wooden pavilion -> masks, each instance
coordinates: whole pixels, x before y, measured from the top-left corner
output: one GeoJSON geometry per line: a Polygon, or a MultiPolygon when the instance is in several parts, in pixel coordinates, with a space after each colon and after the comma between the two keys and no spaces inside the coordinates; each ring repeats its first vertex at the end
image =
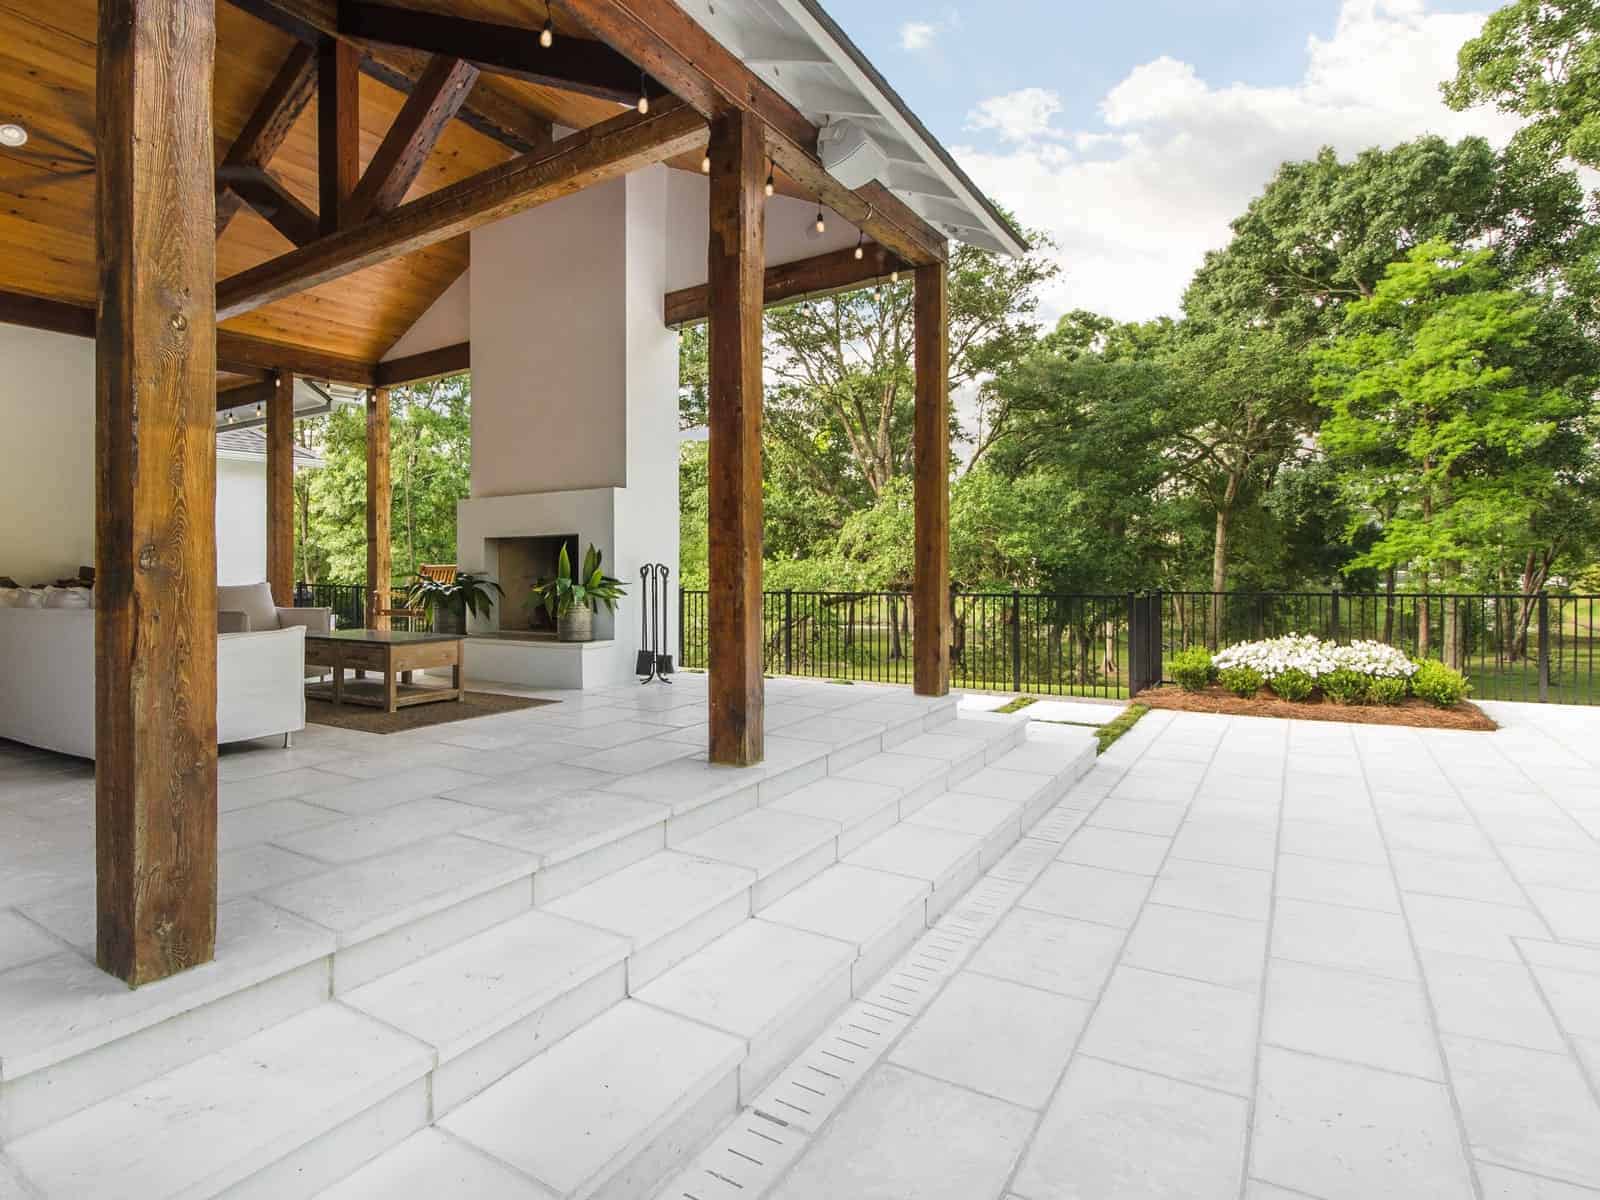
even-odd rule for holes
{"type": "Polygon", "coordinates": [[[761,409],[763,304],[915,273],[916,691],[933,696],[948,691],[947,247],[951,236],[1015,254],[1018,238],[812,0],[390,0],[60,0],[48,6],[0,0],[0,119],[26,128],[28,145],[0,155],[0,321],[96,338],[98,963],[136,985],[210,959],[216,924],[214,423],[217,410],[260,401],[268,411],[268,572],[280,604],[292,602],[293,381],[298,376],[369,387],[369,581],[387,580],[387,387],[467,368],[467,344],[398,359],[384,356],[466,268],[470,230],[658,162],[710,175],[706,285],[664,297],[663,321],[708,320],[710,331],[710,759],[743,766],[763,759],[761,409]],[[772,191],[822,204],[861,231],[864,249],[766,267],[763,210],[772,191]],[[824,166],[818,127],[845,114],[880,130],[891,151],[871,181],[849,188],[824,166]]]}

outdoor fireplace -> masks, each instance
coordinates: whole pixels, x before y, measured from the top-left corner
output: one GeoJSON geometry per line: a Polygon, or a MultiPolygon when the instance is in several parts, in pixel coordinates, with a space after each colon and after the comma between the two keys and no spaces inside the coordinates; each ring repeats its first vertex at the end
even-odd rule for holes
{"type": "Polygon", "coordinates": [[[497,631],[510,634],[555,634],[555,623],[542,606],[531,602],[530,590],[535,584],[556,577],[561,548],[565,545],[574,572],[582,565],[578,534],[559,534],[538,536],[514,536],[485,539],[492,560],[490,566],[505,594],[496,604],[495,618],[497,631]]]}

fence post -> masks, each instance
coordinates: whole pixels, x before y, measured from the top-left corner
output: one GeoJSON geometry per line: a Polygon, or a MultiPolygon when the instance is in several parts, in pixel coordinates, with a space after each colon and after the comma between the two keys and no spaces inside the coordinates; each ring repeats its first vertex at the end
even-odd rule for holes
{"type": "Polygon", "coordinates": [[[685,639],[686,626],[685,603],[685,587],[680,583],[679,587],[678,608],[678,663],[687,667],[687,647],[685,639]]]}
{"type": "Polygon", "coordinates": [[[1141,637],[1142,623],[1139,619],[1141,600],[1131,591],[1125,594],[1125,601],[1128,632],[1129,662],[1129,694],[1130,698],[1137,693],[1139,682],[1145,672],[1144,659],[1144,650],[1141,637]]]}
{"type": "Polygon", "coordinates": [[[784,595],[784,674],[793,675],[792,644],[793,623],[792,616],[792,604],[793,588],[786,588],[784,595]]]}
{"type": "Polygon", "coordinates": [[[1164,594],[1159,588],[1151,593],[1147,617],[1147,637],[1146,641],[1147,663],[1147,675],[1143,686],[1154,687],[1161,685],[1164,678],[1163,644],[1164,594]]]}
{"type": "Polygon", "coordinates": [[[1337,642],[1340,636],[1340,590],[1335,586],[1331,590],[1330,640],[1337,642]]]}
{"type": "Polygon", "coordinates": [[[1012,670],[1014,689],[1017,693],[1022,693],[1022,662],[1020,589],[1013,589],[1012,598],[1012,670]]]}
{"type": "Polygon", "coordinates": [[[1547,592],[1541,591],[1538,598],[1538,638],[1539,642],[1538,681],[1539,699],[1541,703],[1548,702],[1549,696],[1550,666],[1549,639],[1549,598],[1547,592]]]}

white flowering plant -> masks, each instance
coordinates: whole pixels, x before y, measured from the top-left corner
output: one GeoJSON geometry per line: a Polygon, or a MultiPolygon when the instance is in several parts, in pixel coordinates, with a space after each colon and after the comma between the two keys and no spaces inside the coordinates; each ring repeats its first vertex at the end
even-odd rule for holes
{"type": "Polygon", "coordinates": [[[1404,653],[1383,643],[1363,640],[1344,645],[1320,639],[1313,635],[1292,633],[1282,637],[1233,645],[1214,655],[1213,666],[1219,671],[1234,667],[1247,667],[1259,673],[1269,683],[1289,670],[1301,672],[1315,681],[1343,669],[1374,678],[1408,679],[1418,668],[1404,653]]]}

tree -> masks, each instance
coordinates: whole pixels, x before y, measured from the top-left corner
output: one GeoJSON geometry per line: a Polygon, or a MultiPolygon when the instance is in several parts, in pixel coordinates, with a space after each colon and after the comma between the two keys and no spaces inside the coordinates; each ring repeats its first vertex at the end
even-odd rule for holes
{"type": "Polygon", "coordinates": [[[1448,105],[1459,111],[1487,102],[1527,120],[1516,136],[1519,145],[1546,159],[1570,158],[1588,167],[1600,167],[1600,17],[1600,4],[1593,0],[1516,0],[1490,15],[1480,35],[1464,44],[1458,54],[1458,74],[1441,87],[1448,105]]]}
{"type": "MultiPolygon", "coordinates": [[[[1388,271],[1372,297],[1350,305],[1345,332],[1319,357],[1319,398],[1329,411],[1320,436],[1336,469],[1346,471],[1347,487],[1364,501],[1381,493],[1393,507],[1381,533],[1355,565],[1410,568],[1438,576],[1445,591],[1456,590],[1467,568],[1523,555],[1541,539],[1542,505],[1561,481],[1556,447],[1567,443],[1590,412],[1597,371],[1593,353],[1560,307],[1508,286],[1490,250],[1465,251],[1437,241],[1420,246],[1388,271]]],[[[1452,607],[1446,607],[1445,655],[1453,664],[1460,654],[1452,607]]]]}
{"type": "Polygon", "coordinates": [[[1428,240],[1493,247],[1499,264],[1515,282],[1549,277],[1554,271],[1582,260],[1594,235],[1587,225],[1583,190],[1574,176],[1547,161],[1516,153],[1496,154],[1482,138],[1467,138],[1454,144],[1430,135],[1389,149],[1370,149],[1343,163],[1329,147],[1310,160],[1283,164],[1264,191],[1233,224],[1234,236],[1227,248],[1208,254],[1185,295],[1184,312],[1197,324],[1271,323],[1302,344],[1336,331],[1348,304],[1371,296],[1389,265],[1428,240]]]}

